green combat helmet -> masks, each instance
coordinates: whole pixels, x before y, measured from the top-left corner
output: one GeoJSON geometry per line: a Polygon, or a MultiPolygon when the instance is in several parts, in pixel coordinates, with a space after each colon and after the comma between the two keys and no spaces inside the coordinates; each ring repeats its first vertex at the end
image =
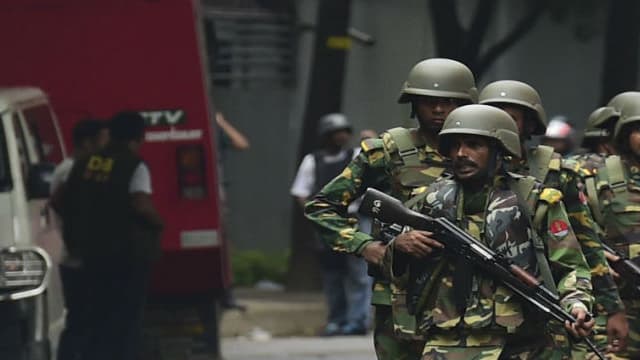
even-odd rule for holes
{"type": "Polygon", "coordinates": [[[519,105],[534,111],[536,115],[537,124],[532,134],[535,135],[544,135],[547,125],[546,113],[542,105],[540,96],[534,88],[523,82],[511,80],[503,80],[490,83],[482,90],[479,96],[479,103],[489,105],[502,103],[519,105]]]}
{"type": "Polygon", "coordinates": [[[622,143],[620,136],[622,135],[622,131],[625,126],[636,122],[640,122],[640,101],[631,101],[624,104],[621,109],[620,113],[620,117],[616,125],[614,133],[614,137],[618,145],[622,143]]]}
{"type": "Polygon", "coordinates": [[[590,115],[587,121],[583,137],[583,142],[582,146],[586,148],[585,144],[589,139],[608,138],[611,134],[607,128],[610,123],[617,120],[620,114],[614,107],[608,106],[601,107],[593,111],[590,115]]]}
{"type": "Polygon", "coordinates": [[[474,76],[470,69],[465,65],[457,61],[443,58],[432,58],[417,63],[410,71],[401,91],[398,101],[400,103],[406,103],[411,102],[412,96],[428,96],[463,99],[473,103],[477,103],[477,90],[474,76]]]}
{"type": "Polygon", "coordinates": [[[498,108],[486,105],[466,105],[458,108],[452,111],[447,117],[439,134],[440,139],[439,144],[439,152],[442,154],[448,154],[450,146],[450,141],[446,140],[448,136],[454,134],[462,134],[477,135],[496,139],[501,145],[505,151],[514,156],[520,158],[521,156],[521,147],[519,137],[519,132],[516,123],[508,113],[498,108]]]}
{"type": "Polygon", "coordinates": [[[636,91],[628,91],[619,94],[613,97],[606,106],[612,107],[618,112],[620,112],[623,106],[630,102],[640,102],[640,92],[636,91]]]}

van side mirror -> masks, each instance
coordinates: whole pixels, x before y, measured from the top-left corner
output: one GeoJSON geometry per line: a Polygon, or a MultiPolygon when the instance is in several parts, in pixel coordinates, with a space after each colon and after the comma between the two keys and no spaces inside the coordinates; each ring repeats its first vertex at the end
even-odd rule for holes
{"type": "Polygon", "coordinates": [[[31,165],[29,172],[27,183],[27,195],[29,199],[42,199],[50,197],[50,188],[55,167],[55,164],[51,163],[40,163],[38,164],[31,165]]]}

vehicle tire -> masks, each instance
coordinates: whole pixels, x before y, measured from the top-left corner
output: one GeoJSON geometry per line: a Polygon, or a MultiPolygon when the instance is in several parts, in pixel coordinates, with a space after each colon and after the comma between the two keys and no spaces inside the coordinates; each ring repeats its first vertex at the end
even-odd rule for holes
{"type": "Polygon", "coordinates": [[[214,357],[214,359],[221,359],[220,334],[220,323],[222,315],[222,308],[220,304],[220,299],[217,295],[211,299],[203,302],[198,305],[198,314],[204,330],[202,337],[202,340],[206,348],[206,352],[214,357]]]}
{"type": "Polygon", "coordinates": [[[0,323],[0,359],[31,360],[51,360],[50,343],[48,339],[48,325],[46,306],[46,297],[44,294],[36,297],[14,301],[10,301],[0,302],[0,316],[3,320],[0,323]]]}

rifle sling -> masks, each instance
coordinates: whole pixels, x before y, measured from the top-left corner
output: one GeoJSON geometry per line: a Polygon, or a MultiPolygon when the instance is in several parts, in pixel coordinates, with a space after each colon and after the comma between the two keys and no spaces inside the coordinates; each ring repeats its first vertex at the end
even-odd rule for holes
{"type": "Polygon", "coordinates": [[[535,251],[536,260],[542,277],[544,286],[557,296],[558,292],[546,255],[546,248],[543,241],[538,234],[539,227],[546,214],[548,205],[541,201],[536,210],[535,217],[532,214],[526,202],[523,198],[523,194],[528,194],[532,191],[535,184],[533,181],[525,181],[521,179],[511,186],[517,198],[518,204],[521,210],[524,214],[528,222],[531,229],[532,239],[535,251]]]}

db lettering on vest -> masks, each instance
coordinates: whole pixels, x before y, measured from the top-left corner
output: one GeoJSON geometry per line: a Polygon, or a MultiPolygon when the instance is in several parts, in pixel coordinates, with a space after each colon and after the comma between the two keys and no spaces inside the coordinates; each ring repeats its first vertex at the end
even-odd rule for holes
{"type": "Polygon", "coordinates": [[[558,237],[562,237],[567,235],[569,230],[568,224],[565,222],[561,220],[555,220],[551,223],[550,228],[550,230],[551,234],[558,237]]]}
{"type": "Polygon", "coordinates": [[[104,182],[108,180],[112,171],[114,162],[114,158],[106,158],[99,156],[92,156],[89,160],[86,170],[84,175],[85,179],[92,179],[98,182],[104,182]]]}

